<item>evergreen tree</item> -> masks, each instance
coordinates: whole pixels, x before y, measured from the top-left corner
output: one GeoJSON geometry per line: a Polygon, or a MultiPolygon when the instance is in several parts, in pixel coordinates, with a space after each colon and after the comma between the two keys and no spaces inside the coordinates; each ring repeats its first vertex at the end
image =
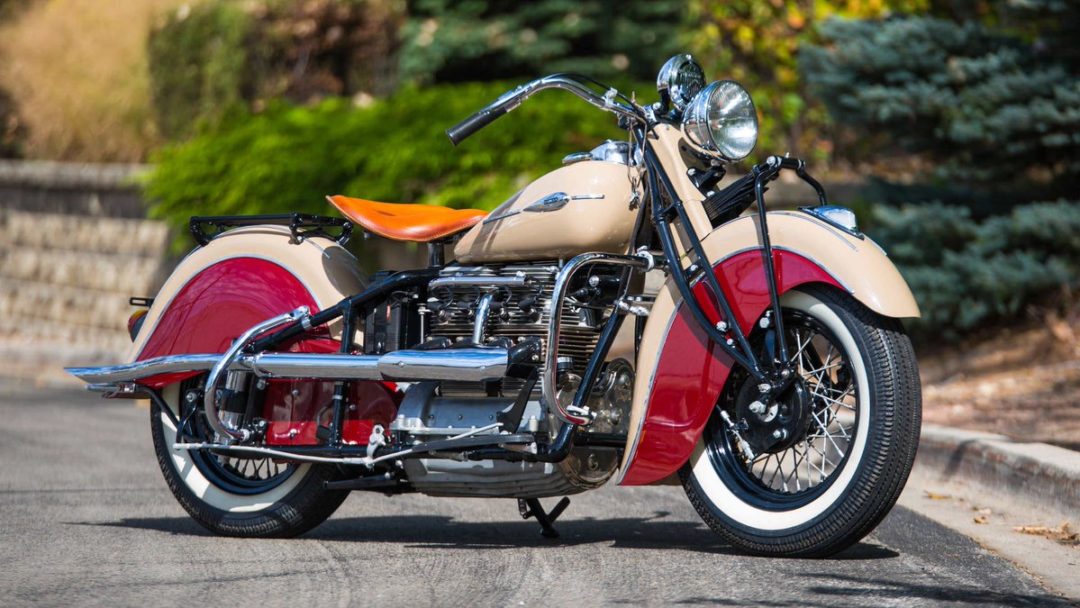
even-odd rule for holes
{"type": "Polygon", "coordinates": [[[923,153],[938,163],[937,176],[973,183],[998,184],[1018,181],[1041,185],[1043,191],[1032,196],[1069,193],[1080,183],[1080,80],[1075,59],[1080,40],[1060,35],[1074,25],[1080,8],[1074,3],[1032,0],[1024,14],[1058,14],[1052,25],[1033,34],[1034,20],[1012,29],[1005,10],[998,27],[992,29],[977,22],[960,23],[937,18],[913,17],[879,21],[833,20],[821,25],[825,45],[805,48],[801,56],[801,71],[838,123],[880,136],[900,151],[923,153]]]}
{"type": "Polygon", "coordinates": [[[527,78],[560,71],[578,72],[597,78],[631,78],[651,80],[667,57],[678,51],[677,29],[682,4],[671,0],[543,0],[532,2],[518,2],[514,0],[412,0],[408,7],[409,18],[402,30],[403,45],[400,54],[400,73],[403,79],[421,83],[479,81],[512,78],[527,78]]]}

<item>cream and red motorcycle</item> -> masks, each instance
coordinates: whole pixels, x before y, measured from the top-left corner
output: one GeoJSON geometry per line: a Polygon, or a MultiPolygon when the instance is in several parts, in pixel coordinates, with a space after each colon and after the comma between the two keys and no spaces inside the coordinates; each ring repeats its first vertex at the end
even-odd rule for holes
{"type": "Polygon", "coordinates": [[[155,298],[132,298],[148,308],[132,316],[129,364],[68,370],[106,396],[150,398],[152,439],[163,475],[181,505],[201,524],[219,534],[253,537],[295,536],[326,520],[352,490],[517,499],[522,517],[535,517],[548,537],[568,498],[546,512],[538,499],[578,493],[616,479],[620,485],[681,484],[704,521],[726,541],[756,554],[818,556],[835,553],[870,533],[895,503],[912,465],[919,437],[921,399],[915,356],[899,319],[919,315],[912,293],[882,250],[859,230],[849,209],[832,206],[801,160],[772,156],[743,176],[725,181],[725,163],[747,157],[757,138],[757,114],[748,92],[731,80],[706,84],[702,69],[688,55],[668,60],[658,76],[659,101],[646,107],[590,79],[570,74],[551,75],[518,87],[446,132],[455,145],[544,89],[562,89],[615,116],[629,138],[565,157],[564,165],[536,180],[491,212],[330,197],[347,220],[305,215],[191,218],[191,229],[200,246],[184,258],[155,298]],[[357,261],[343,246],[355,225],[370,235],[428,245],[428,267],[362,276],[357,261]],[[819,205],[766,213],[764,192],[781,171],[793,171],[815,192],[819,205]]]}

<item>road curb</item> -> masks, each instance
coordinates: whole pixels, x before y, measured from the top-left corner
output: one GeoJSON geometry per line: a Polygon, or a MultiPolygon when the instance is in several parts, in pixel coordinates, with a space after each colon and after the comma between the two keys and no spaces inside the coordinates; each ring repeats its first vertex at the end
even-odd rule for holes
{"type": "Polygon", "coordinates": [[[1020,442],[1001,435],[924,424],[916,463],[949,480],[959,479],[985,487],[988,491],[1008,493],[1023,499],[1068,513],[1080,513],[1080,452],[1041,443],[1020,442]]]}

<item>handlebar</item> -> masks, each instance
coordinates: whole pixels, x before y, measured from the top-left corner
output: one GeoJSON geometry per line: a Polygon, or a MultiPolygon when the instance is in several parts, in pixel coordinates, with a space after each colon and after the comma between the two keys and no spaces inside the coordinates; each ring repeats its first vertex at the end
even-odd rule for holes
{"type": "Polygon", "coordinates": [[[462,141],[488,125],[509,111],[507,108],[491,108],[487,108],[483,109],[465,119],[456,125],[446,130],[446,133],[452,144],[456,146],[462,141]]]}
{"type": "Polygon", "coordinates": [[[542,90],[556,88],[569,91],[598,108],[637,120],[644,119],[639,108],[614,100],[618,92],[612,87],[602,96],[598,95],[583,82],[583,78],[572,74],[554,74],[526,83],[503,95],[490,104],[446,131],[448,137],[455,146],[503,115],[513,110],[534,94],[542,90]]]}
{"type": "Polygon", "coordinates": [[[827,199],[823,186],[806,171],[805,161],[797,158],[783,157],[773,155],[766,158],[764,162],[754,166],[749,176],[753,176],[756,190],[759,198],[764,191],[764,184],[776,178],[782,169],[794,170],[799,178],[808,184],[815,190],[821,205],[827,205],[827,199]]]}

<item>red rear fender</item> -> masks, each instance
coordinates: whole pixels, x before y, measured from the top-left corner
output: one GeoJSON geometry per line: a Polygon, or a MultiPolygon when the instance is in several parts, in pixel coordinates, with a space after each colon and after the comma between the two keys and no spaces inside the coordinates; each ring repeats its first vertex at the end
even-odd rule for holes
{"type": "MultiPolygon", "coordinates": [[[[158,295],[133,345],[131,361],[174,354],[223,353],[246,329],[268,318],[306,305],[313,313],[333,305],[345,297],[358,292],[365,286],[354,257],[341,247],[325,239],[308,239],[298,245],[292,242],[287,228],[272,226],[261,226],[233,231],[194,251],[179,264],[158,295]]],[[[332,382],[294,381],[271,381],[266,390],[264,417],[271,422],[268,443],[299,445],[314,443],[317,426],[328,421],[334,386],[332,382]]],[[[373,423],[389,424],[396,414],[397,392],[393,385],[374,382],[354,382],[344,440],[365,445],[373,423]]],[[[337,352],[340,348],[340,323],[315,329],[280,349],[291,352],[337,352]]],[[[141,381],[156,390],[200,373],[158,375],[141,381]]]]}

